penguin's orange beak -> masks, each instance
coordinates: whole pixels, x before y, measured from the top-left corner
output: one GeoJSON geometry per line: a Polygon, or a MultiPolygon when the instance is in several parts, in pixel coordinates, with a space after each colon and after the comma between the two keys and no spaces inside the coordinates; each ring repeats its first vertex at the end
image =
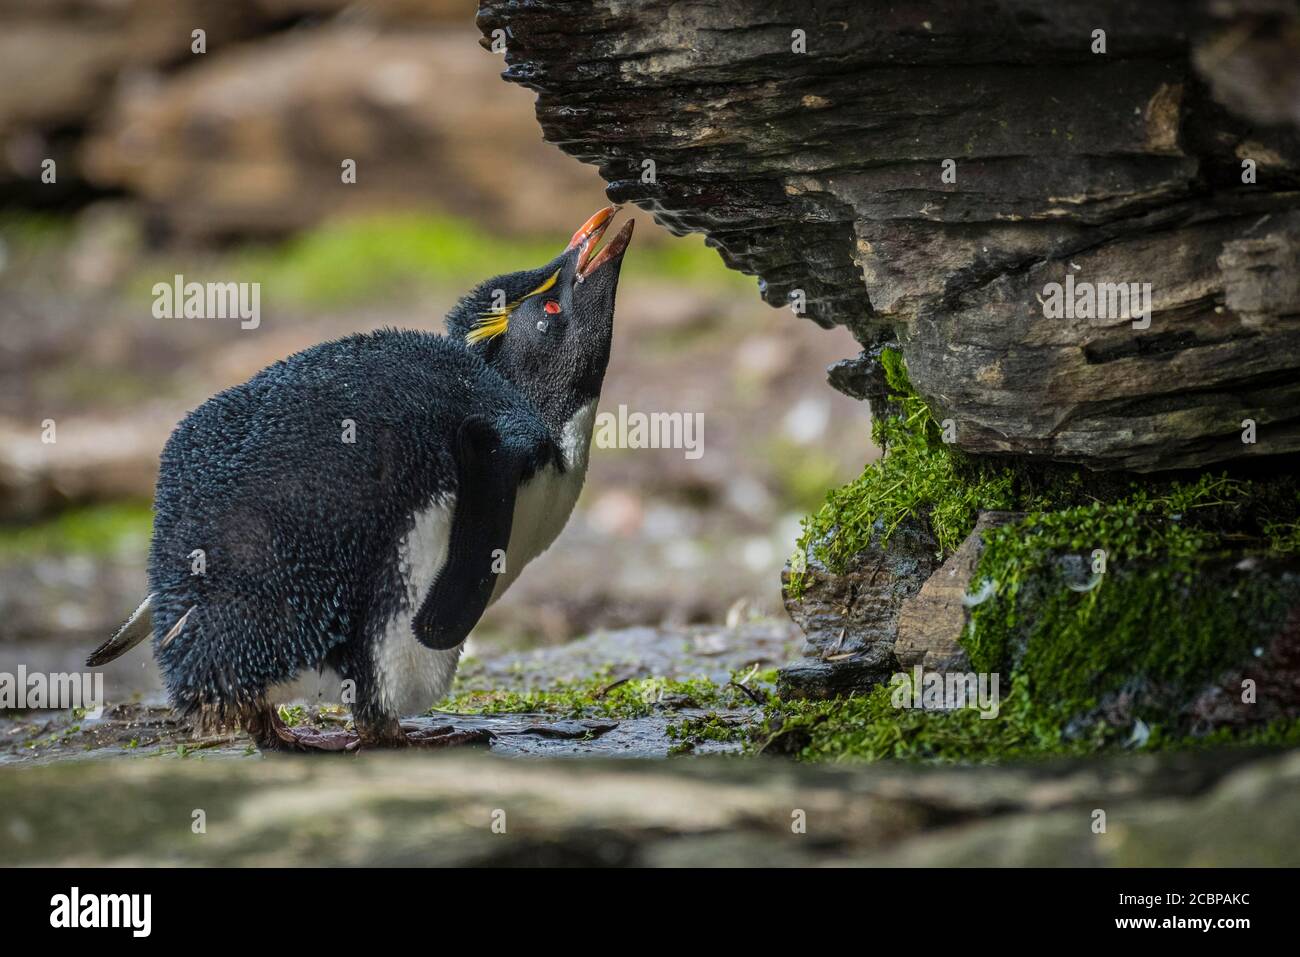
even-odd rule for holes
{"type": "Polygon", "coordinates": [[[603,263],[619,256],[626,250],[632,236],[634,221],[629,219],[613,240],[596,254],[597,247],[619,206],[609,206],[602,209],[589,218],[574,234],[566,250],[580,247],[577,268],[579,278],[585,278],[603,263]]]}
{"type": "Polygon", "coordinates": [[[600,210],[590,217],[574,234],[567,248],[572,249],[592,238],[598,240],[619,208],[618,206],[610,205],[600,210]]]}

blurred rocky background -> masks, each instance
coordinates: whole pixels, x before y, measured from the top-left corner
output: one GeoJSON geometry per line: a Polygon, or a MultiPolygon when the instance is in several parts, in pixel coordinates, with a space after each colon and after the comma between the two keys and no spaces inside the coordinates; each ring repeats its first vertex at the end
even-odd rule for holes
{"type": "MultiPolygon", "coordinates": [[[[600,175],[542,141],[530,92],[501,81],[502,58],[480,48],[470,0],[0,0],[0,662],[49,671],[70,668],[129,613],[143,592],[150,498],[158,453],[175,421],[208,396],[281,357],[329,337],[386,325],[436,329],[453,300],[480,278],[550,259],[580,222],[606,202],[600,175]],[[153,318],[151,287],[178,274],[191,281],[262,282],[261,327],[245,330],[236,321],[153,318]],[[356,161],[356,183],[341,182],[344,161],[356,161]],[[49,422],[57,441],[41,441],[49,422]]],[[[739,622],[780,612],[779,574],[803,515],[872,456],[865,406],[825,388],[824,367],[858,351],[846,329],[817,336],[788,312],[763,306],[751,281],[729,271],[698,237],[675,239],[635,211],[641,221],[627,264],[603,409],[704,412],[704,456],[688,461],[681,450],[597,450],[580,509],[553,550],[530,568],[475,635],[480,648],[559,643],[606,627],[739,622]]],[[[138,654],[109,678],[148,686],[138,654]]]]}

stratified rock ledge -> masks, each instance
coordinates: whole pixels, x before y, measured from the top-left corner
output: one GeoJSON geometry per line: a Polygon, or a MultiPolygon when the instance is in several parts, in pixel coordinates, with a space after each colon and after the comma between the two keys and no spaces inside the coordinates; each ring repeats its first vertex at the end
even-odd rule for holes
{"type": "MultiPolygon", "coordinates": [[[[675,232],[704,231],[729,265],[759,277],[763,297],[776,306],[806,298],[806,314],[821,325],[846,324],[866,347],[897,338],[915,386],[968,452],[1045,457],[1098,469],[1169,470],[1300,450],[1300,149],[1292,91],[1300,84],[1300,14],[1293,3],[1245,0],[1059,3],[1053,0],[940,1],[921,8],[840,2],[729,0],[699,4],[483,0],[478,17],[486,46],[504,30],[506,78],[538,91],[537,114],[547,140],[600,169],[615,200],[636,202],[675,232]],[[1069,276],[1079,283],[1150,283],[1150,323],[1107,308],[1107,318],[1049,318],[1044,290],[1069,276]],[[1254,444],[1241,441],[1246,419],[1258,427],[1254,444]],[[1245,161],[1253,163],[1254,182],[1242,182],[1245,161]]],[[[839,366],[831,381],[852,395],[872,395],[863,370],[839,366]]]]}

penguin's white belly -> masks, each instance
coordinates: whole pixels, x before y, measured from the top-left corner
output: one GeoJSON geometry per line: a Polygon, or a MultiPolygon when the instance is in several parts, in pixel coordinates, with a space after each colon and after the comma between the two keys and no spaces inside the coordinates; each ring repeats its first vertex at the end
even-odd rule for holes
{"type": "Polygon", "coordinates": [[[504,570],[499,575],[488,605],[499,599],[531,560],[549,548],[566,525],[582,489],[588,464],[589,449],[597,402],[594,400],[574,414],[561,431],[560,450],[566,466],[564,470],[552,467],[540,471],[518,488],[504,570]]]}
{"type": "Polygon", "coordinates": [[[379,699],[388,714],[409,715],[422,713],[447,694],[454,678],[462,646],[446,650],[429,649],[415,638],[412,622],[447,559],[451,527],[454,514],[454,500],[438,499],[416,514],[413,528],[399,544],[399,569],[406,587],[406,605],[386,623],[373,651],[373,663],[379,699]]]}
{"type": "MultiPolygon", "coordinates": [[[[464,645],[446,650],[428,649],[415,638],[412,622],[447,560],[455,503],[453,497],[436,500],[416,514],[413,528],[399,545],[399,567],[406,586],[406,606],[386,623],[373,652],[374,668],[382,707],[390,714],[409,715],[422,713],[449,692],[464,645]]],[[[500,573],[489,603],[500,597],[530,560],[548,548],[566,524],[584,482],[596,405],[595,400],[577,412],[560,433],[560,446],[567,469],[547,468],[519,486],[504,571],[500,573]]]]}

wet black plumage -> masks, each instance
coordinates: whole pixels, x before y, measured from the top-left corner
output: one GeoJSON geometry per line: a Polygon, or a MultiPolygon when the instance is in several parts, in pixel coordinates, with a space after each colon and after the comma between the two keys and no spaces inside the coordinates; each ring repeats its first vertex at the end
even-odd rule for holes
{"type": "Polygon", "coordinates": [[[449,336],[388,329],[323,343],[281,361],[203,403],[176,427],[161,456],[149,566],[150,594],[121,629],[87,658],[92,667],[110,662],[150,635],[172,703],[180,712],[227,724],[238,718],[263,746],[335,747],[284,727],[267,698],[274,687],[326,666],[352,685],[350,703],[361,739],[378,743],[406,741],[397,720],[404,709],[427,707],[449,685],[459,648],[497,590],[519,503],[524,523],[519,555],[521,567],[559,532],[581,487],[592,417],[609,357],[615,290],[632,223],[597,254],[596,247],[615,210],[611,206],[591,217],[554,261],[538,269],[494,277],[462,299],[447,318],[449,336]]]}
{"type": "Polygon", "coordinates": [[[326,342],[274,364],[247,382],[213,397],[181,421],[163,451],[155,504],[155,528],[149,563],[156,651],[173,704],[184,713],[213,707],[221,717],[258,703],[269,687],[326,662],[358,683],[358,710],[365,710],[368,680],[365,630],[395,613],[406,596],[395,558],[397,542],[410,530],[412,514],[440,495],[455,495],[458,485],[456,432],[471,415],[484,417],[532,453],[522,477],[542,464],[550,437],[532,407],[492,369],[458,343],[429,333],[388,330],[326,342]],[[204,551],[205,574],[193,574],[195,549],[204,551]],[[343,442],[345,419],[355,423],[355,443],[343,442]],[[162,640],[188,611],[190,616],[172,641],[162,640]]]}

